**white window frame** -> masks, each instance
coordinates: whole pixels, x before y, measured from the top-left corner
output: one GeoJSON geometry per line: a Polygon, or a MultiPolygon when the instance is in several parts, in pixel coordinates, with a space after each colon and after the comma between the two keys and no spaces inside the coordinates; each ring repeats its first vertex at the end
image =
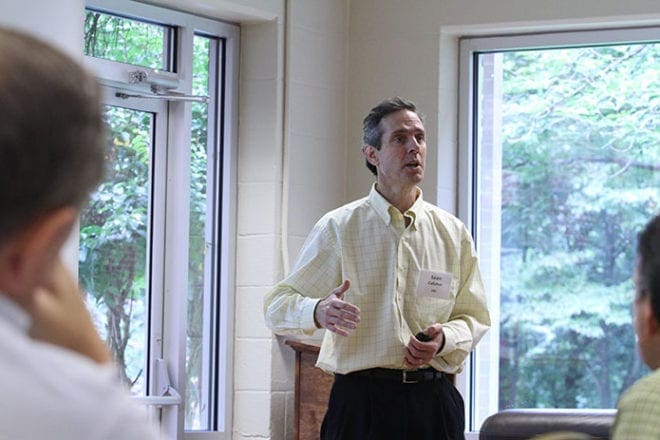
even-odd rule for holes
{"type": "MultiPolygon", "coordinates": [[[[221,91],[224,95],[224,107],[217,106],[217,121],[209,131],[209,138],[217,133],[223,134],[215,137],[216,152],[223,152],[214,171],[223,177],[219,183],[218,218],[214,218],[218,248],[216,266],[221,268],[217,282],[219,293],[213,308],[217,310],[214,329],[218,339],[210,342],[217,346],[213,368],[217,378],[218,395],[216,399],[215,431],[184,432],[185,403],[163,407],[160,416],[162,429],[167,438],[188,439],[230,439],[232,430],[233,386],[233,327],[235,272],[237,181],[237,147],[239,40],[240,32],[238,26],[129,0],[87,0],[86,7],[102,12],[177,27],[177,47],[173,48],[177,72],[168,72],[85,56],[87,66],[105,86],[114,87],[120,86],[122,90],[149,93],[152,79],[158,85],[164,85],[168,92],[189,95],[192,90],[192,41],[196,34],[224,39],[225,49],[225,76],[218,75],[218,83],[210,85],[211,91],[221,91]],[[142,84],[128,84],[128,73],[136,70],[145,71],[150,81],[142,84]]],[[[155,203],[164,205],[164,217],[150,219],[153,230],[162,238],[161,246],[150,248],[153,262],[159,262],[156,268],[162,276],[161,281],[152,276],[152,291],[162,291],[162,297],[152,296],[152,311],[161,311],[150,330],[150,372],[156,377],[156,362],[159,357],[164,357],[172,386],[184,397],[186,357],[186,328],[189,209],[189,185],[191,104],[183,100],[168,102],[167,126],[157,128],[166,132],[163,137],[167,139],[167,169],[161,171],[163,184],[167,179],[167,192],[164,187],[153,188],[155,203]]],[[[116,102],[117,98],[112,98],[113,104],[141,110],[142,105],[116,102]]],[[[151,393],[157,393],[152,381],[151,393]]]]}
{"type": "MultiPolygon", "coordinates": [[[[478,141],[475,137],[476,87],[476,73],[474,67],[475,55],[481,53],[528,49],[543,49],[653,42],[660,40],[660,27],[637,27],[593,30],[581,30],[518,35],[476,37],[466,36],[459,39],[458,146],[458,215],[465,223],[475,237],[475,243],[478,243],[476,219],[474,212],[476,205],[477,172],[478,166],[476,162],[478,141]]],[[[499,383],[499,290],[494,292],[486,286],[488,301],[493,326],[467,361],[465,370],[457,379],[457,385],[466,402],[467,439],[476,438],[481,422],[487,415],[497,412],[499,383]],[[477,395],[488,402],[478,401],[477,395]]]]}

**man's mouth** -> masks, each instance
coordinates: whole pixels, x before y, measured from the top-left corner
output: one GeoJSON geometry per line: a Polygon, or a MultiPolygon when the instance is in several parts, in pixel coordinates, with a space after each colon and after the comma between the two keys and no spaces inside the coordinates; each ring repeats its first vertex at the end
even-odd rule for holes
{"type": "Polygon", "coordinates": [[[421,163],[417,161],[413,161],[408,163],[405,165],[408,167],[416,168],[414,167],[421,167],[421,163]]]}

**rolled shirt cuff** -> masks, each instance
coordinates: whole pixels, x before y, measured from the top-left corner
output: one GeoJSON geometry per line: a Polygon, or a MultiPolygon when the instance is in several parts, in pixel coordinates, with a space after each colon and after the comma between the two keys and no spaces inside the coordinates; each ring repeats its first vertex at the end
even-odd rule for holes
{"type": "Polygon", "coordinates": [[[316,324],[314,317],[315,309],[317,305],[321,300],[320,298],[309,298],[305,297],[303,299],[300,318],[301,317],[300,327],[304,330],[305,333],[312,333],[320,328],[316,324]]]}

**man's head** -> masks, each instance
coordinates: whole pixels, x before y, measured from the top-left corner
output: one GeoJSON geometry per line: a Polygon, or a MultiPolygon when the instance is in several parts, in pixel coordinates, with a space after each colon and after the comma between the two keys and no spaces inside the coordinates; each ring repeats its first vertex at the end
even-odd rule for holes
{"type": "Polygon", "coordinates": [[[0,290],[12,294],[11,289],[20,289],[23,282],[35,276],[33,272],[56,256],[71,227],[82,204],[102,177],[104,164],[102,124],[98,85],[95,80],[70,58],[52,47],[31,37],[16,31],[0,29],[0,207],[0,290]]]}
{"type": "MultiPolygon", "coordinates": [[[[363,120],[363,146],[370,145],[378,150],[382,147],[383,128],[381,124],[383,119],[393,113],[403,110],[407,110],[414,113],[418,113],[414,103],[398,97],[394,97],[383,101],[376,105],[363,120]]],[[[377,168],[366,159],[366,167],[375,175],[377,175],[377,168]]]]}
{"type": "Polygon", "coordinates": [[[660,367],[660,214],[650,221],[640,235],[638,240],[636,270],[634,275],[635,289],[635,298],[633,307],[634,313],[634,323],[640,353],[644,361],[650,368],[655,369],[660,367]]]}
{"type": "Polygon", "coordinates": [[[423,180],[426,154],[426,143],[424,126],[413,104],[397,97],[383,102],[374,108],[364,120],[364,139],[363,152],[367,166],[377,177],[377,187],[380,193],[387,197],[392,203],[394,198],[404,195],[416,194],[418,184],[423,180]]]}

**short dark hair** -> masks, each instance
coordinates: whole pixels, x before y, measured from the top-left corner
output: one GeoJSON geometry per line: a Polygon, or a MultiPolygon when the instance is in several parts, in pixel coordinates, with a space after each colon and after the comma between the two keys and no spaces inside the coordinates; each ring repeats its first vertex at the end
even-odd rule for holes
{"type": "Polygon", "coordinates": [[[638,285],[638,290],[643,297],[647,295],[650,297],[650,301],[655,318],[660,322],[660,215],[656,215],[646,226],[640,234],[638,238],[637,252],[638,260],[638,277],[637,281],[638,285]]]}
{"type": "MultiPolygon", "coordinates": [[[[417,113],[416,107],[414,103],[399,97],[394,97],[380,102],[370,111],[363,121],[363,145],[370,145],[379,150],[381,148],[383,131],[380,125],[382,119],[392,113],[402,110],[408,110],[417,113]]],[[[377,175],[377,168],[366,160],[365,160],[367,168],[375,175],[377,175]]]]}
{"type": "Polygon", "coordinates": [[[99,183],[104,171],[103,127],[100,103],[100,89],[95,79],[83,70],[77,62],[57,49],[33,37],[15,30],[0,29],[0,210],[0,244],[4,242],[40,215],[54,209],[66,206],[80,207],[86,200],[91,190],[99,183]]]}

